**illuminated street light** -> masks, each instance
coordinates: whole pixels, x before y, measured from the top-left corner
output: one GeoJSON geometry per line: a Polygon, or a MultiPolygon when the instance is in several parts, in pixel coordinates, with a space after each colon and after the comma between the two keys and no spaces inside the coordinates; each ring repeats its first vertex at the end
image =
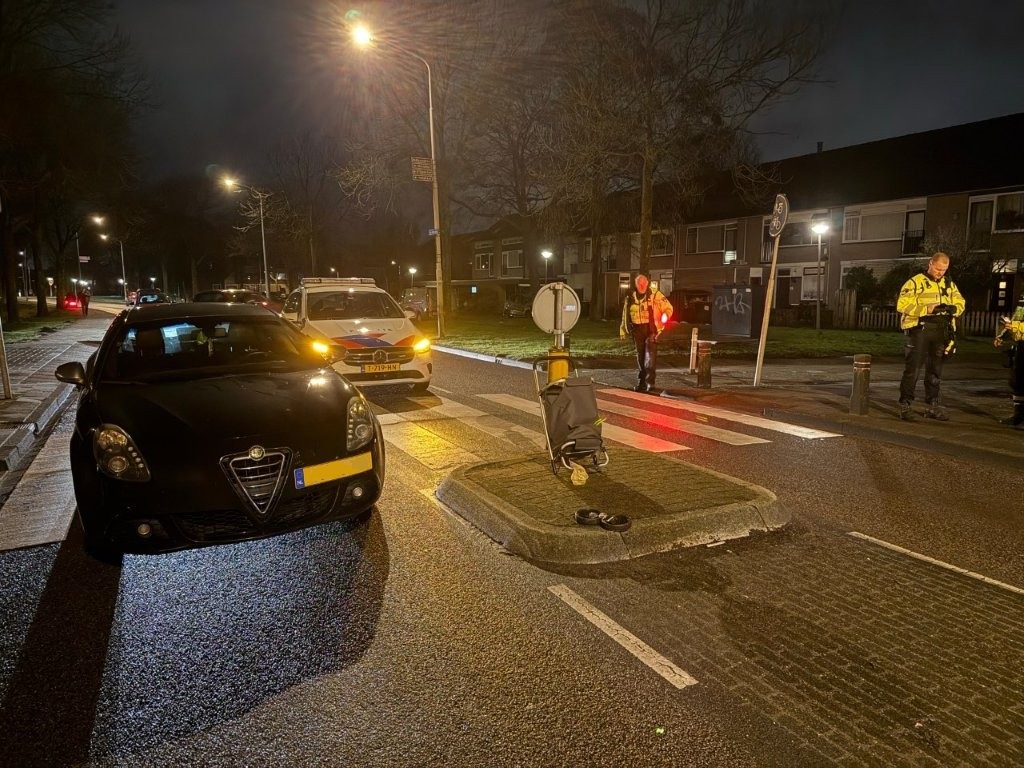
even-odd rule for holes
{"type": "Polygon", "coordinates": [[[155,288],[156,277],[150,277],[151,285],[151,289],[154,288],[155,288]]]}
{"type": "Polygon", "coordinates": [[[268,297],[270,296],[270,279],[267,258],[264,224],[264,199],[270,196],[270,193],[265,193],[250,186],[239,183],[237,180],[230,178],[223,178],[223,184],[230,190],[237,188],[245,190],[258,199],[263,262],[263,270],[265,286],[265,292],[268,297]]]}
{"type": "MultiPolygon", "coordinates": [[[[426,59],[413,52],[384,42],[381,46],[389,46],[418,60],[426,67],[428,94],[428,109],[433,215],[433,227],[432,234],[435,241],[436,269],[435,276],[436,283],[437,333],[438,338],[444,338],[444,316],[445,308],[439,197],[432,90],[432,76],[430,64],[426,59]]],[[[352,34],[354,42],[359,46],[365,48],[377,42],[368,28],[360,25],[353,28],[352,34]]]]}
{"type": "Polygon", "coordinates": [[[817,279],[816,302],[816,330],[821,330],[821,306],[822,268],[822,235],[829,232],[829,224],[825,221],[819,220],[812,224],[811,229],[817,236],[817,279]]]}
{"type": "Polygon", "coordinates": [[[541,252],[542,257],[544,258],[545,268],[545,282],[547,282],[549,277],[549,269],[548,269],[550,261],[553,255],[552,251],[546,249],[541,252]]]}
{"type": "Polygon", "coordinates": [[[23,261],[17,265],[22,268],[23,275],[24,291],[25,298],[29,296],[29,285],[27,261],[25,259],[26,254],[24,250],[17,252],[23,261]]]}
{"type": "MultiPolygon", "coordinates": [[[[119,245],[120,255],[122,276],[119,281],[123,287],[125,301],[127,301],[127,286],[125,270],[124,254],[123,241],[119,238],[115,238],[119,245]]],[[[100,238],[105,241],[108,241],[111,237],[107,234],[100,234],[100,238]]],[[[93,217],[97,224],[102,223],[102,217],[93,217]]]]}
{"type": "Polygon", "coordinates": [[[414,279],[415,275],[418,271],[416,267],[409,267],[408,271],[410,275],[410,288],[414,288],[414,279]]]}

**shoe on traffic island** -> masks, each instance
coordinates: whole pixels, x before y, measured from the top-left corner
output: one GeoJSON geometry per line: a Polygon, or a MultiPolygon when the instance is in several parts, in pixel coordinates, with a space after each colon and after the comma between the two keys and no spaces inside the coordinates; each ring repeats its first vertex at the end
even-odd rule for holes
{"type": "Polygon", "coordinates": [[[912,409],[911,403],[900,401],[898,404],[898,415],[901,420],[910,422],[911,421],[916,421],[917,418],[912,409]]]}
{"type": "Polygon", "coordinates": [[[940,421],[949,421],[949,417],[944,408],[936,404],[928,406],[924,413],[924,417],[940,421]]]}

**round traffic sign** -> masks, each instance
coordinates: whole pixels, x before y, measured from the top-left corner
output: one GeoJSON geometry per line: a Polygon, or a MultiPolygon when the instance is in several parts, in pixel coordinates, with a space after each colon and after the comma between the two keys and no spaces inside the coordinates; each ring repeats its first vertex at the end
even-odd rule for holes
{"type": "Polygon", "coordinates": [[[545,284],[537,293],[532,303],[532,317],[536,325],[545,333],[562,333],[568,331],[575,325],[579,318],[581,306],[578,296],[569,285],[559,282],[545,284]]]}
{"type": "Polygon", "coordinates": [[[789,209],[789,204],[788,199],[785,194],[779,193],[776,197],[770,221],[769,234],[772,237],[778,237],[785,225],[788,217],[789,209]]]}

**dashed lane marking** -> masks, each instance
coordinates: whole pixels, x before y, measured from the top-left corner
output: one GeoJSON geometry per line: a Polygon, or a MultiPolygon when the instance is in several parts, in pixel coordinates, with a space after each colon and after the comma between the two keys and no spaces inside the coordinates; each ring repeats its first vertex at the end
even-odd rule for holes
{"type": "Polygon", "coordinates": [[[1024,595],[1024,589],[998,581],[977,573],[912,551],[858,532],[848,532],[849,536],[863,540],[908,556],[983,582],[1015,593],[1024,595]]]}
{"type": "Polygon", "coordinates": [[[639,400],[649,404],[696,413],[790,435],[810,439],[819,439],[843,436],[838,434],[796,425],[765,418],[704,405],[689,401],[682,401],[667,397],[656,397],[628,390],[611,388],[598,390],[602,394],[609,394],[624,398],[639,400]]]}
{"type": "Polygon", "coordinates": [[[679,690],[697,684],[697,680],[590,604],[567,586],[560,584],[547,588],[551,592],[643,663],[679,690]]]}

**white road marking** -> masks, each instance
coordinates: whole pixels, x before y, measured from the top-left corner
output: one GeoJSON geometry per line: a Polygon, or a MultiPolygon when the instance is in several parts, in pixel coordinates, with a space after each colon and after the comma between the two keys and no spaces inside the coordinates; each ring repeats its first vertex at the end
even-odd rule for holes
{"type": "Polygon", "coordinates": [[[670,661],[594,607],[565,585],[556,585],[547,588],[554,594],[643,663],[679,690],[699,683],[696,679],[670,661]]]}
{"type": "MultiPolygon", "coordinates": [[[[650,435],[609,424],[605,421],[601,428],[603,437],[631,447],[655,453],[692,450],[687,446],[667,441],[650,435]]],[[[505,394],[484,394],[479,397],[529,413],[541,419],[540,403],[527,400],[523,398],[505,394]]]]}
{"type": "Polygon", "coordinates": [[[679,410],[684,410],[738,423],[809,439],[817,439],[835,437],[841,437],[842,435],[764,418],[699,404],[691,401],[681,401],[673,398],[659,397],[652,400],[652,396],[623,389],[606,388],[598,391],[602,394],[611,394],[625,398],[641,400],[647,403],[679,410]]]}
{"type": "Polygon", "coordinates": [[[706,424],[633,407],[599,397],[597,403],[601,410],[626,416],[672,430],[680,431],[735,446],[770,443],[769,440],[734,432],[706,424]]]}
{"type": "Polygon", "coordinates": [[[987,584],[1001,588],[1015,593],[1024,595],[1024,589],[995,580],[985,576],[912,551],[858,532],[848,532],[849,536],[860,539],[908,556],[981,581],[987,584]]]}

